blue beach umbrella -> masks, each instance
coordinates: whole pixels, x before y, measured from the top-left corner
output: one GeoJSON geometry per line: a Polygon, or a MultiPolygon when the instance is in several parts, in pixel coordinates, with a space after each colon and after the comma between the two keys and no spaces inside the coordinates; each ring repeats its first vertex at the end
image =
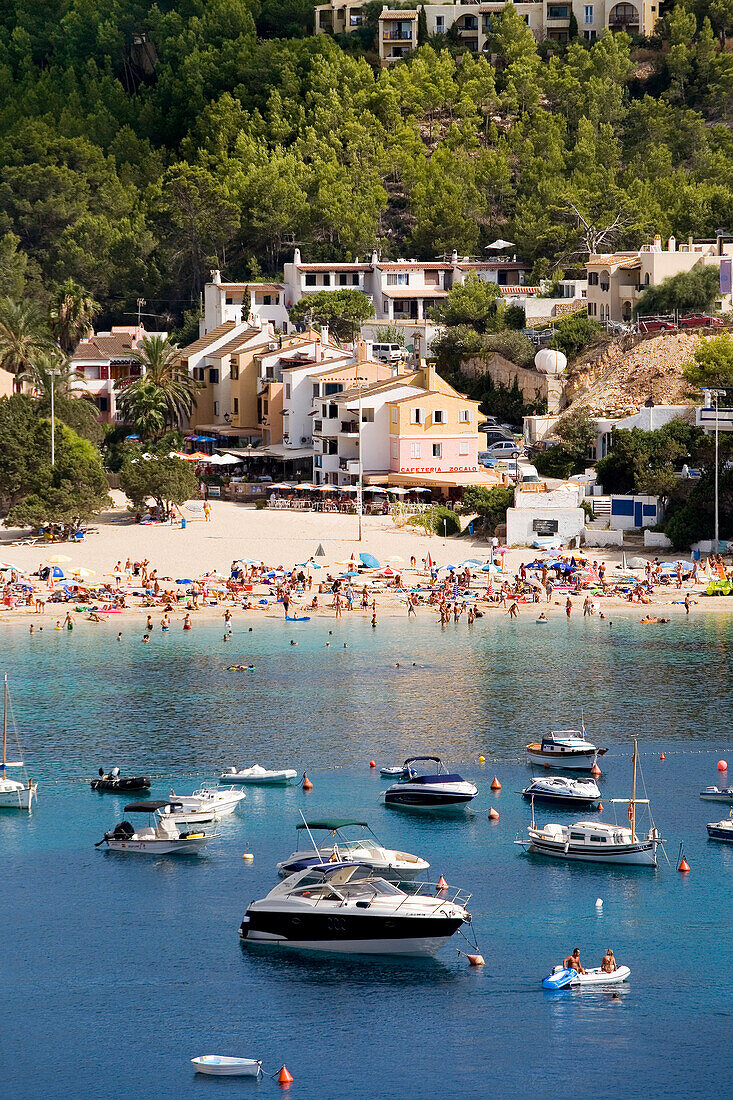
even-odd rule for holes
{"type": "Polygon", "coordinates": [[[182,586],[185,585],[189,585],[193,583],[191,579],[178,579],[175,583],[182,586]]]}
{"type": "Polygon", "coordinates": [[[359,554],[359,557],[363,565],[368,568],[378,568],[380,565],[379,561],[371,554],[364,552],[359,554]]]}

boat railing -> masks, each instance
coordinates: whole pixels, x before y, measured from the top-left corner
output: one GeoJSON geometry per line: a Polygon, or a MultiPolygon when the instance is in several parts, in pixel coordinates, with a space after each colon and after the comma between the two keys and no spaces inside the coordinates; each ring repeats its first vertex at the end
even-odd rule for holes
{"type": "Polygon", "coordinates": [[[457,905],[466,908],[472,895],[464,892],[461,888],[449,887],[444,887],[439,883],[431,883],[422,881],[416,882],[399,883],[400,888],[405,890],[406,896],[397,907],[398,910],[409,898],[420,897],[426,900],[435,900],[437,908],[446,903],[457,905]]]}

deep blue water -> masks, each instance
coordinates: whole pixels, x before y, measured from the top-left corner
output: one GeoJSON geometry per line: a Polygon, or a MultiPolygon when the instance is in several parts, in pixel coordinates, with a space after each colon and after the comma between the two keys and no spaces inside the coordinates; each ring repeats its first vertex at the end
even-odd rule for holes
{"type": "MultiPolygon", "coordinates": [[[[131,627],[79,625],[72,635],[2,627],[0,671],[8,671],[18,727],[40,796],[34,815],[0,815],[3,1018],[0,1030],[1,1095],[24,1098],[235,1097],[279,1095],[276,1084],[194,1078],[188,1059],[199,1053],[259,1056],[272,1072],[285,1062],[296,1080],[289,1094],[302,1098],[480,1096],[729,1096],[733,1007],[731,925],[733,849],[706,841],[705,822],[725,816],[728,808],[698,801],[699,788],[718,781],[717,759],[733,760],[731,689],[732,618],[711,615],[647,628],[628,618],[609,623],[485,619],[471,628],[382,620],[376,632],[366,623],[256,621],[252,635],[240,623],[225,647],[218,625],[155,635],[148,647],[131,627]],[[244,951],[236,933],[247,903],[275,884],[274,862],[293,850],[300,808],[312,814],[364,815],[384,842],[429,858],[431,873],[472,892],[473,925],[487,966],[472,970],[457,954],[458,936],[432,961],[352,959],[244,951]],[[631,738],[639,736],[645,782],[671,859],[656,871],[557,864],[526,855],[511,842],[525,829],[531,811],[517,794],[532,773],[523,762],[523,744],[549,726],[577,725],[582,707],[589,736],[609,748],[601,784],[606,796],[629,793],[631,738]],[[86,782],[100,764],[155,775],[153,794],[184,793],[232,762],[307,768],[315,789],[250,789],[243,810],[220,825],[221,837],[200,859],[154,861],[94,851],[94,842],[121,817],[125,799],[91,793],[86,782]],[[368,768],[369,758],[391,764],[419,751],[436,751],[481,788],[471,815],[455,821],[388,810],[377,800],[386,783],[368,768]],[[596,965],[609,944],[633,972],[619,1000],[603,992],[543,994],[539,980],[576,944],[585,963],[596,965]],[[693,871],[686,877],[674,870],[681,840],[693,871]],[[224,672],[234,662],[252,661],[253,674],[224,672]],[[503,784],[497,796],[488,787],[495,771],[503,784]],[[498,823],[486,819],[491,803],[501,811],[498,823]],[[252,865],[240,858],[248,845],[256,856],[252,865]]],[[[545,821],[560,817],[552,808],[537,813],[545,821]]]]}

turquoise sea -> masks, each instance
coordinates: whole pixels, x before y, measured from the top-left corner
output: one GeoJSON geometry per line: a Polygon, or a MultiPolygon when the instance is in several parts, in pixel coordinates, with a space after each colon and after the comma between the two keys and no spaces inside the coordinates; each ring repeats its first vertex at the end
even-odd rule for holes
{"type": "MultiPolygon", "coordinates": [[[[40,783],[34,815],[0,815],[3,1021],[0,1030],[0,1095],[21,1099],[277,1096],[275,1082],[195,1078],[188,1059],[203,1052],[259,1057],[271,1073],[284,1063],[294,1075],[293,1097],[512,1097],[729,1097],[733,1001],[733,848],[706,841],[705,823],[727,815],[727,806],[701,803],[698,790],[720,780],[715,761],[727,757],[733,773],[732,688],[733,618],[709,614],[646,628],[629,616],[607,622],[484,618],[472,628],[398,620],[292,623],[256,619],[251,635],[240,620],[226,645],[219,624],[155,635],[143,646],[142,623],[96,626],[80,622],[72,635],[4,625],[0,645],[29,771],[40,783]],[[266,893],[276,881],[275,862],[293,850],[298,811],[365,817],[385,844],[418,853],[431,862],[431,873],[472,893],[473,926],[487,966],[469,969],[458,936],[432,962],[278,954],[241,949],[236,930],[249,901],[266,893]],[[589,737],[608,748],[601,785],[606,797],[629,795],[632,737],[639,739],[644,780],[669,856],[656,871],[545,862],[514,846],[531,813],[517,793],[532,773],[523,760],[524,743],[547,728],[578,725],[582,708],[589,737]],[[149,860],[96,851],[93,844],[120,819],[126,799],[92,793],[86,781],[101,766],[154,775],[153,796],[188,792],[228,764],[245,762],[307,770],[315,789],[249,789],[244,808],[220,826],[221,838],[201,858],[149,860]],[[367,764],[395,763],[422,751],[436,752],[481,788],[471,813],[460,820],[390,811],[378,802],[385,783],[367,764]],[[584,962],[596,966],[608,945],[633,973],[618,999],[603,991],[543,993],[539,980],[577,944],[584,962]],[[675,870],[681,841],[692,870],[686,877],[675,870]],[[223,671],[234,661],[254,664],[252,674],[223,671]],[[498,795],[488,789],[495,772],[503,785],[498,795]],[[491,804],[501,812],[498,823],[487,820],[491,804]]],[[[542,820],[561,819],[561,810],[537,811],[542,820]]]]}

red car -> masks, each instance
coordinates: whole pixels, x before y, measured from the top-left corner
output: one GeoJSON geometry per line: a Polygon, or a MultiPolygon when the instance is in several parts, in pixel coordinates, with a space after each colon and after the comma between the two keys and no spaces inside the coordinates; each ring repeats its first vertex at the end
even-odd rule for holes
{"type": "Polygon", "coordinates": [[[679,320],[679,324],[681,328],[691,328],[717,326],[723,326],[723,321],[719,318],[702,313],[693,313],[679,320]]]}
{"type": "Polygon", "coordinates": [[[676,326],[672,321],[656,318],[639,319],[639,331],[643,333],[662,331],[674,331],[676,326]]]}

